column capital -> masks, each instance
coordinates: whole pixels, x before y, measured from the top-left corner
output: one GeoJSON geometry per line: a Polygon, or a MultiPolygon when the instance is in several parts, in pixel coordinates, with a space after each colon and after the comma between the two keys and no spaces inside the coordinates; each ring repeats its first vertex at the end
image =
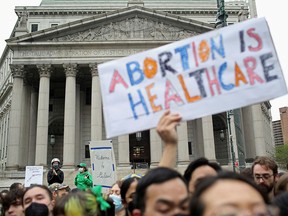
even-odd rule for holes
{"type": "Polygon", "coordinates": [[[76,64],[63,64],[63,66],[66,77],[76,77],[78,70],[78,65],[76,64]]]}
{"type": "Polygon", "coordinates": [[[41,65],[37,65],[37,67],[40,77],[46,77],[50,78],[52,71],[52,65],[50,64],[43,64],[41,65]]]}
{"type": "Polygon", "coordinates": [[[10,64],[10,68],[13,78],[23,78],[24,76],[24,71],[25,73],[24,66],[22,63],[21,65],[19,64],[20,65],[14,64],[10,64]]]}
{"type": "Polygon", "coordinates": [[[91,63],[93,64],[89,64],[90,70],[92,77],[94,76],[98,76],[98,64],[96,63],[91,63]]]}

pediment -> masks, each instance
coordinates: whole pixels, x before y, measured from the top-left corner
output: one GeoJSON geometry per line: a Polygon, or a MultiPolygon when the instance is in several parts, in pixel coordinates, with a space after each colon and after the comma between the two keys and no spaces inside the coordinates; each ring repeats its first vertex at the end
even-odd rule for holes
{"type": "Polygon", "coordinates": [[[175,41],[203,33],[213,29],[212,25],[194,20],[180,17],[166,13],[153,11],[153,10],[137,6],[130,7],[106,14],[87,18],[36,32],[26,34],[16,38],[12,38],[6,41],[11,45],[28,42],[31,44],[41,42],[61,43],[62,44],[74,42],[81,43],[92,42],[115,41],[119,42],[124,41],[175,41]]]}

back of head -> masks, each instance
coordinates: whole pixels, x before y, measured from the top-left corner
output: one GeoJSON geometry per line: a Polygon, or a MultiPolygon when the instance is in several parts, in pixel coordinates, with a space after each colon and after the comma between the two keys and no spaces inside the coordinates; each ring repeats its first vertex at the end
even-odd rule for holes
{"type": "Polygon", "coordinates": [[[61,198],[57,201],[55,206],[53,210],[53,214],[56,215],[73,215],[84,216],[97,215],[98,209],[96,198],[94,195],[88,192],[79,190],[75,192],[67,194],[67,195],[61,198]]]}
{"type": "Polygon", "coordinates": [[[254,169],[255,165],[259,164],[257,165],[263,166],[267,168],[272,170],[274,175],[275,174],[279,173],[278,172],[278,166],[276,162],[271,158],[267,156],[257,156],[252,165],[252,174],[254,174],[254,169]]]}
{"type": "Polygon", "coordinates": [[[216,163],[212,162],[209,162],[209,160],[207,158],[201,157],[195,160],[194,160],[189,164],[184,173],[184,177],[187,183],[191,180],[192,173],[199,167],[201,166],[205,166],[205,165],[209,166],[215,170],[217,172],[221,171],[222,170],[221,166],[216,163]]]}
{"type": "Polygon", "coordinates": [[[273,205],[278,207],[280,211],[279,216],[287,216],[288,210],[288,192],[283,192],[283,193],[275,197],[273,201],[272,202],[273,205]]]}
{"type": "Polygon", "coordinates": [[[147,174],[142,177],[138,182],[136,189],[135,203],[136,207],[144,212],[145,207],[145,203],[146,191],[149,186],[153,184],[160,184],[176,178],[180,179],[186,184],[185,180],[180,173],[175,170],[169,168],[163,167],[157,167],[147,172],[147,174]]]}
{"type": "Polygon", "coordinates": [[[25,216],[48,216],[49,214],[49,210],[47,206],[47,205],[39,203],[33,202],[32,202],[30,206],[25,210],[25,216]]]}
{"type": "Polygon", "coordinates": [[[284,192],[288,192],[288,173],[286,173],[280,177],[277,182],[274,189],[274,195],[276,196],[284,192]]]}

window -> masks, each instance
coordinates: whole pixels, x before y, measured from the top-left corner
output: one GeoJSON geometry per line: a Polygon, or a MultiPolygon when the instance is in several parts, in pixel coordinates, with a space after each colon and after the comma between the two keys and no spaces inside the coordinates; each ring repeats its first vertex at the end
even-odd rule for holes
{"type": "Polygon", "coordinates": [[[38,24],[31,24],[31,32],[39,31],[38,30],[38,24]]]}
{"type": "Polygon", "coordinates": [[[89,145],[85,145],[85,158],[90,158],[90,152],[89,145]]]}
{"type": "Polygon", "coordinates": [[[54,23],[49,26],[51,27],[58,26],[58,24],[54,23]]]}
{"type": "Polygon", "coordinates": [[[188,143],[188,147],[189,155],[192,155],[193,151],[192,153],[192,142],[189,141],[188,143]]]}

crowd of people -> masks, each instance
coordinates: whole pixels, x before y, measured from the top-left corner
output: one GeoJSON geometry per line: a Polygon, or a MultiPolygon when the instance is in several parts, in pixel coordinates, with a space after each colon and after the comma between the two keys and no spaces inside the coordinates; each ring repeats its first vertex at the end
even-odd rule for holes
{"type": "Polygon", "coordinates": [[[159,121],[157,131],[163,142],[164,146],[162,156],[158,167],[151,169],[143,176],[135,174],[117,181],[112,185],[109,193],[103,193],[101,186],[93,186],[93,181],[85,163],[78,164],[79,170],[74,182],[75,187],[71,189],[68,185],[63,184],[64,176],[60,171],[61,164],[59,159],[54,159],[50,162],[52,167],[47,176],[48,185],[32,185],[26,188],[20,183],[13,183],[9,189],[0,192],[0,199],[2,207],[1,215],[13,215],[20,216],[24,215],[59,216],[156,216],[248,216],[288,216],[288,173],[278,173],[278,166],[274,159],[266,156],[257,156],[251,167],[245,169],[238,173],[225,170],[216,162],[203,157],[198,158],[190,162],[183,174],[175,169],[176,165],[178,138],[176,128],[182,118],[178,115],[166,111],[159,121]]]}

